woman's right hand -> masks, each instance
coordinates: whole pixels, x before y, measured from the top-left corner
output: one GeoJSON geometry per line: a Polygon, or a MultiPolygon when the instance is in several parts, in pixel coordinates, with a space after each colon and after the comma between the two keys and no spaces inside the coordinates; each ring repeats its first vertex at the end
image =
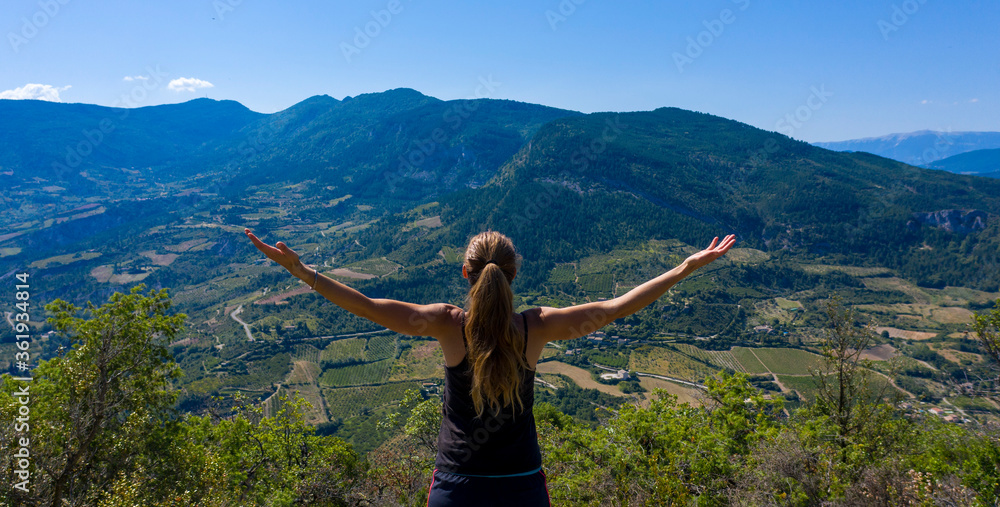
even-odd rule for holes
{"type": "Polygon", "coordinates": [[[284,243],[279,240],[274,247],[263,242],[251,232],[249,228],[245,228],[244,231],[258,249],[264,253],[267,257],[276,262],[293,274],[295,274],[294,270],[302,266],[297,253],[292,250],[284,243]]]}
{"type": "Polygon", "coordinates": [[[720,244],[718,237],[715,237],[708,248],[692,255],[686,259],[685,263],[695,269],[697,269],[709,264],[726,253],[736,241],[734,233],[725,237],[720,244]]]}

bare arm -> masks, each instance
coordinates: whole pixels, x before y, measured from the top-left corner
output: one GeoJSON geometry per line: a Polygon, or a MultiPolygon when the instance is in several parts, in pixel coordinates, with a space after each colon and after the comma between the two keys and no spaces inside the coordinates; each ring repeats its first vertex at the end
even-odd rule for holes
{"type": "Polygon", "coordinates": [[[335,304],[355,315],[362,317],[401,334],[441,338],[454,330],[453,320],[461,318],[461,309],[452,305],[442,304],[420,305],[388,299],[371,299],[358,291],[326,276],[303,264],[296,253],[279,240],[274,247],[264,243],[246,228],[244,231],[256,247],[271,259],[280,264],[294,276],[304,281],[316,291],[335,304]]]}
{"type": "Polygon", "coordinates": [[[539,333],[544,341],[579,338],[595,331],[615,320],[632,314],[654,302],[675,284],[699,268],[705,266],[726,253],[735,242],[735,235],[729,235],[720,243],[717,236],[708,248],[690,256],[678,266],[614,299],[594,302],[563,308],[542,307],[534,311],[540,324],[539,333]]]}

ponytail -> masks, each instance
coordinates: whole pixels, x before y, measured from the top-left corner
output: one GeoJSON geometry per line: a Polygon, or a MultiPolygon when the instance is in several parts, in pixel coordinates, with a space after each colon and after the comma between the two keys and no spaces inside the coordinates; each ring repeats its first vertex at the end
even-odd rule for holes
{"type": "Polygon", "coordinates": [[[521,369],[528,369],[528,364],[521,352],[525,349],[525,336],[517,331],[511,319],[513,312],[513,295],[510,284],[516,274],[518,257],[509,238],[491,230],[474,237],[466,252],[466,266],[471,286],[467,300],[467,316],[465,328],[467,355],[472,371],[472,383],[471,396],[478,416],[482,416],[488,406],[492,413],[498,413],[502,407],[516,403],[520,411],[524,405],[520,395],[521,369]]]}

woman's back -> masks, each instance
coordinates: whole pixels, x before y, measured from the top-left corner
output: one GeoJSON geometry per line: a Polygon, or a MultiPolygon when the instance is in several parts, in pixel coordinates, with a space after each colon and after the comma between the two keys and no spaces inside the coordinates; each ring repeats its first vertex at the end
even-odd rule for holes
{"type": "MultiPolygon", "coordinates": [[[[521,369],[519,390],[522,406],[511,404],[503,407],[499,412],[489,411],[478,417],[471,395],[472,375],[470,362],[467,355],[459,364],[445,367],[445,385],[442,409],[442,424],[438,440],[438,453],[435,465],[437,469],[450,473],[469,476],[501,476],[534,473],[542,466],[533,415],[533,400],[534,370],[521,369]]],[[[523,355],[527,348],[527,320],[522,313],[521,318],[525,334],[523,355]]]]}

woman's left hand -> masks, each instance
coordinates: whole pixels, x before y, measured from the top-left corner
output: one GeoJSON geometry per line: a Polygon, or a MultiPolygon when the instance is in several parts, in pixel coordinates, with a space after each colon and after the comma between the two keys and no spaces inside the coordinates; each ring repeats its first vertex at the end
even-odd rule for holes
{"type": "Polygon", "coordinates": [[[285,243],[278,241],[274,247],[263,242],[251,232],[249,228],[245,228],[244,231],[258,249],[264,253],[267,257],[276,262],[290,272],[294,274],[293,270],[301,266],[299,255],[288,247],[285,243]]]}

